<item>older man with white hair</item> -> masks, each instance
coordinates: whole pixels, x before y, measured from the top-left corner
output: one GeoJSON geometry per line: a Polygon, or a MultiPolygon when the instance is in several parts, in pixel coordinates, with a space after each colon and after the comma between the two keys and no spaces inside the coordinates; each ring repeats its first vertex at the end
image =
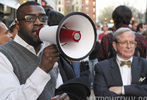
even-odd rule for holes
{"type": "Polygon", "coordinates": [[[128,28],[126,28],[122,27],[117,30],[116,31],[113,35],[113,46],[116,52],[117,53],[115,57],[99,62],[95,67],[95,75],[94,88],[94,92],[96,96],[105,96],[103,97],[109,96],[113,97],[114,96],[131,96],[135,97],[142,96],[147,96],[147,61],[145,58],[137,57],[133,56],[135,51],[135,48],[137,44],[135,40],[135,35],[133,31],[128,28]]]}

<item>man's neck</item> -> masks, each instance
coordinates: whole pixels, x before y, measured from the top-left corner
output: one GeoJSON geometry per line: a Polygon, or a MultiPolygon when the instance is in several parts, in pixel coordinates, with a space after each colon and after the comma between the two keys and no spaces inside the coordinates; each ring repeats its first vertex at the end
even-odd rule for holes
{"type": "Polygon", "coordinates": [[[14,39],[14,41],[26,48],[32,52],[32,53],[37,54],[42,46],[41,42],[40,44],[39,42],[38,45],[30,45],[26,42],[18,35],[16,35],[14,39]]]}
{"type": "Polygon", "coordinates": [[[124,61],[132,59],[131,60],[131,62],[133,57],[128,58],[124,58],[118,55],[117,54],[117,58],[122,60],[126,60],[124,61]]]}
{"type": "Polygon", "coordinates": [[[41,44],[37,46],[33,46],[36,52],[36,54],[40,51],[41,45],[41,44]]]}

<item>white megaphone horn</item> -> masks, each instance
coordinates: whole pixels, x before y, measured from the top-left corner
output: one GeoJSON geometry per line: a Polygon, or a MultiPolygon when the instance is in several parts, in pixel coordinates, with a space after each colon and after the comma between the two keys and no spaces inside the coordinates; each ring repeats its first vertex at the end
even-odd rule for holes
{"type": "Polygon", "coordinates": [[[59,51],[63,57],[67,57],[68,59],[75,60],[81,60],[85,58],[91,53],[94,48],[96,41],[96,30],[95,26],[93,22],[89,16],[81,12],[72,12],[63,18],[59,24],[59,25],[54,26],[50,26],[46,25],[39,30],[38,31],[37,33],[41,41],[45,41],[50,43],[52,44],[56,44],[59,50],[59,51]]]}

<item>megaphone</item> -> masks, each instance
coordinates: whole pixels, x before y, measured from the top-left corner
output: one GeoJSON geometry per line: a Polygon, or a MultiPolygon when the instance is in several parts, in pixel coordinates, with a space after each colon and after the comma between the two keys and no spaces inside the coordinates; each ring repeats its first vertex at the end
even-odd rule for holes
{"type": "Polygon", "coordinates": [[[58,49],[62,56],[67,58],[71,60],[75,60],[75,61],[84,59],[85,58],[91,53],[94,48],[96,41],[96,30],[95,26],[93,22],[89,16],[81,12],[72,12],[64,17],[59,24],[59,25],[54,26],[50,26],[46,25],[43,27],[38,31],[38,35],[41,41],[45,41],[50,43],[52,44],[56,44],[58,49]]]}

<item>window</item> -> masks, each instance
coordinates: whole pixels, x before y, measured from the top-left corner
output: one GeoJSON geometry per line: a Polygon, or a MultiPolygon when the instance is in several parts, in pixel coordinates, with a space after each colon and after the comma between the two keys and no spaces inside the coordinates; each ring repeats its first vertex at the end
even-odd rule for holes
{"type": "Polygon", "coordinates": [[[87,7],[85,8],[88,13],[89,9],[89,8],[87,7]]]}
{"type": "Polygon", "coordinates": [[[96,5],[96,2],[94,0],[93,5],[96,5]]]}
{"type": "Polygon", "coordinates": [[[59,1],[58,3],[60,6],[61,2],[61,1],[59,1]]]}
{"type": "Polygon", "coordinates": [[[87,0],[85,2],[87,6],[89,4],[89,0],[87,0]]]}
{"type": "Polygon", "coordinates": [[[61,8],[58,8],[59,13],[61,10],[61,8]]]}
{"type": "Polygon", "coordinates": [[[66,3],[69,4],[70,4],[70,0],[67,0],[66,3]]]}
{"type": "Polygon", "coordinates": [[[96,8],[93,8],[93,12],[96,12],[96,8]]]}
{"type": "Polygon", "coordinates": [[[94,13],[93,16],[94,20],[96,17],[94,13]]]}

